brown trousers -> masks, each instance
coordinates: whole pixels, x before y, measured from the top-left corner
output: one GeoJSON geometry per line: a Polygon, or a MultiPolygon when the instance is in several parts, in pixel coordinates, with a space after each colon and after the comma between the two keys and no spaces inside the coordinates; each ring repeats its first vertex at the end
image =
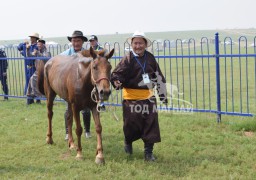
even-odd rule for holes
{"type": "Polygon", "coordinates": [[[157,109],[156,102],[155,100],[123,100],[123,122],[124,120],[123,128],[125,139],[127,143],[131,143],[141,138],[144,142],[145,143],[156,143],[161,141],[159,125],[158,120],[158,114],[156,110],[157,109]]]}

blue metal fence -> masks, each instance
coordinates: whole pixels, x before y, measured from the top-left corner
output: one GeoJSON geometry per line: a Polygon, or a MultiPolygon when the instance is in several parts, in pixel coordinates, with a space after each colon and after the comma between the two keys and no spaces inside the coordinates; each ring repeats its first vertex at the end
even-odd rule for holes
{"type": "MultiPolygon", "coordinates": [[[[186,41],[179,39],[174,41],[166,40],[162,42],[157,41],[153,41],[152,45],[148,50],[154,54],[167,80],[167,88],[170,94],[169,107],[161,107],[162,110],[170,110],[176,112],[205,112],[216,113],[218,122],[221,122],[221,114],[244,116],[255,116],[256,104],[256,36],[249,39],[244,36],[239,37],[236,43],[231,37],[225,37],[222,42],[217,32],[214,38],[210,39],[206,37],[202,37],[199,41],[192,38],[186,41]]],[[[17,50],[16,48],[6,48],[5,50],[8,57],[9,66],[8,73],[9,97],[21,98],[25,98],[24,91],[25,80],[24,65],[24,59],[17,50]]],[[[106,43],[102,45],[109,50],[115,47],[115,54],[111,61],[113,66],[116,66],[126,52],[129,46],[126,41],[123,45],[117,41],[113,43],[106,43]]],[[[67,45],[61,45],[53,46],[49,45],[48,49],[53,57],[70,47],[67,45]]],[[[111,98],[111,104],[121,106],[121,93],[113,92],[111,98]]],[[[5,94],[0,90],[0,97],[5,94]]]]}

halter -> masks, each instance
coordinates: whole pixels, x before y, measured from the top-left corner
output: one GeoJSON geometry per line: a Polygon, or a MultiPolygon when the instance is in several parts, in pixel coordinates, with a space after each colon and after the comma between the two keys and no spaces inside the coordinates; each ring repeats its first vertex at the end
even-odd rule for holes
{"type": "Polygon", "coordinates": [[[91,63],[91,74],[92,80],[93,80],[95,84],[100,83],[101,80],[107,80],[109,82],[111,81],[106,77],[99,78],[98,80],[95,80],[94,76],[93,78],[92,68],[93,70],[92,65],[93,60],[91,63]]]}
{"type": "Polygon", "coordinates": [[[95,80],[95,77],[94,79],[92,69],[92,64],[93,60],[91,63],[91,77],[93,81],[95,84],[95,85],[92,91],[91,92],[91,98],[96,104],[97,102],[97,108],[96,108],[98,112],[105,111],[105,109],[101,108],[105,105],[98,99],[97,92],[96,84],[100,83],[101,80],[107,80],[109,82],[111,81],[106,77],[102,77],[97,80],[95,80]]]}
{"type": "MultiPolygon", "coordinates": [[[[91,72],[92,80],[94,81],[95,85],[92,91],[91,92],[91,96],[92,102],[93,100],[96,104],[97,102],[97,106],[96,108],[98,112],[102,112],[106,110],[107,109],[102,109],[102,102],[98,99],[97,92],[96,84],[99,83],[100,83],[101,80],[105,80],[110,81],[107,77],[104,77],[100,78],[97,80],[94,79],[92,71],[92,63],[91,66],[91,72]]],[[[115,112],[116,110],[114,105],[114,110],[112,112],[114,117],[116,121],[119,121],[119,118],[117,116],[115,112]]],[[[117,94],[116,94],[115,98],[116,96],[117,98],[119,90],[116,89],[117,94]]],[[[114,97],[112,97],[112,102],[114,98],[114,97]]]]}

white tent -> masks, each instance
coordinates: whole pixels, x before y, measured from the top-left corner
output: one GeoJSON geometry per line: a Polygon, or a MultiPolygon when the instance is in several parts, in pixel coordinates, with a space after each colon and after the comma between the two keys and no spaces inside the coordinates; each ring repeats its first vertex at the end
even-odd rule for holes
{"type": "Polygon", "coordinates": [[[48,41],[47,43],[46,41],[46,46],[49,47],[57,47],[59,44],[56,42],[52,41],[48,41]]]}

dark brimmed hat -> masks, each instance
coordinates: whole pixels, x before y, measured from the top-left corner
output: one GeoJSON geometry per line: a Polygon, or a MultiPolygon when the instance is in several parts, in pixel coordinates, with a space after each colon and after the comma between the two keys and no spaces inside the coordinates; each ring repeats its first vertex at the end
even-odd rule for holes
{"type": "Polygon", "coordinates": [[[89,41],[93,41],[94,40],[98,41],[98,39],[96,35],[92,35],[89,37],[89,41]]]}
{"type": "Polygon", "coordinates": [[[84,36],[82,32],[78,30],[75,30],[72,35],[73,36],[68,37],[70,36],[67,37],[70,42],[72,39],[72,38],[76,38],[79,37],[83,39],[84,41],[88,41],[88,39],[84,36]]]}
{"type": "Polygon", "coordinates": [[[46,43],[45,40],[42,39],[38,39],[37,42],[40,42],[44,44],[46,43]]]}

